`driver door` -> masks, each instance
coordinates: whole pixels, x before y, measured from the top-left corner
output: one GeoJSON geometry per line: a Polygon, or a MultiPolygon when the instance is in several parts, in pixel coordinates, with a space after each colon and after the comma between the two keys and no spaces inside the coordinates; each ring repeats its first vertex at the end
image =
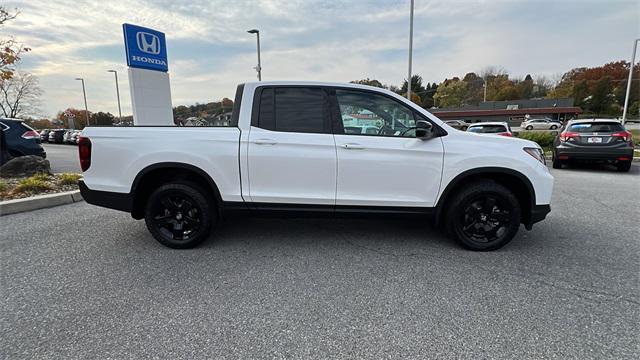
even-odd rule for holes
{"type": "Polygon", "coordinates": [[[419,116],[412,109],[389,96],[363,90],[352,89],[346,90],[336,89],[334,99],[334,134],[337,156],[337,170],[336,205],[368,206],[419,207],[434,207],[439,188],[443,161],[443,144],[439,137],[423,140],[415,138],[415,131],[411,129],[419,116]],[[373,126],[379,129],[377,134],[344,134],[344,127],[373,126]]]}

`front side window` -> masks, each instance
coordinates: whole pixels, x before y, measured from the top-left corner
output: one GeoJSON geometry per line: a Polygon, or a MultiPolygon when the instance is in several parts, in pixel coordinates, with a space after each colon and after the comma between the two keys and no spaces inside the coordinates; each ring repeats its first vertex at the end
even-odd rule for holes
{"type": "Polygon", "coordinates": [[[317,133],[327,132],[327,126],[325,126],[325,95],[322,89],[318,88],[290,87],[276,87],[274,88],[266,88],[262,90],[260,97],[258,126],[265,129],[284,132],[317,133]]]}
{"type": "Polygon", "coordinates": [[[392,99],[382,95],[368,92],[348,90],[336,90],[336,98],[339,106],[340,118],[345,134],[375,135],[382,136],[405,137],[415,137],[415,119],[411,109],[392,99]]]}

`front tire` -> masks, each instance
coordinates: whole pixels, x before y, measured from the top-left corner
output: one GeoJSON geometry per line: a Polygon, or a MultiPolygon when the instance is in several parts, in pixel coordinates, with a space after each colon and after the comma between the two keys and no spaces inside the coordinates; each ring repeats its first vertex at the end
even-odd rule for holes
{"type": "Polygon", "coordinates": [[[532,130],[533,128],[533,126],[529,125],[531,126],[527,126],[526,129],[527,130],[532,130]]]}
{"type": "Polygon", "coordinates": [[[557,127],[556,125],[551,125],[550,130],[554,130],[558,128],[557,127]]]}
{"type": "Polygon", "coordinates": [[[489,251],[499,249],[511,241],[519,229],[521,217],[520,205],[514,194],[504,186],[489,180],[483,180],[471,184],[460,191],[448,202],[447,225],[448,232],[466,249],[477,251],[489,251]]]}
{"type": "Polygon", "coordinates": [[[160,186],[150,195],[145,208],[145,223],[152,236],[160,243],[170,248],[181,249],[192,248],[198,245],[208,237],[211,230],[217,222],[217,211],[209,199],[208,193],[195,184],[188,182],[172,182],[160,186]]]}

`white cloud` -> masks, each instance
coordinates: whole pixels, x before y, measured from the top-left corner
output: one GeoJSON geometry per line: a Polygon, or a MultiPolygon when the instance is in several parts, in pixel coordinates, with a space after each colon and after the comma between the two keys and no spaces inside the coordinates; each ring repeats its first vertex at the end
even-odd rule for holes
{"type": "MultiPolygon", "coordinates": [[[[408,0],[332,1],[272,0],[268,1],[176,0],[145,1],[141,0],[117,1],[31,0],[7,4],[21,9],[20,17],[6,27],[6,31],[34,49],[24,57],[23,69],[39,76],[45,95],[43,107],[49,115],[70,106],[82,107],[80,84],[72,79],[79,76],[86,78],[89,110],[117,112],[113,76],[106,69],[118,69],[124,113],[131,113],[121,26],[125,21],[165,31],[168,39],[173,105],[206,102],[232,96],[237,83],[255,80],[255,38],[244,31],[255,27],[261,30],[263,71],[264,79],[286,79],[347,81],[368,77],[398,86],[406,75],[408,32],[408,0]]],[[[423,75],[425,81],[438,81],[491,65],[501,65],[517,75],[564,72],[575,66],[595,65],[628,57],[632,40],[640,31],[640,3],[632,1],[425,1],[417,0],[415,13],[414,72],[423,75]]]]}

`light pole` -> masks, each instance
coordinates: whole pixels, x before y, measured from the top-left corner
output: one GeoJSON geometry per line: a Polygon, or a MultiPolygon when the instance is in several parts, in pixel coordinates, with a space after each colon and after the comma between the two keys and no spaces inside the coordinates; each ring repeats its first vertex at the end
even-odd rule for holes
{"type": "Polygon", "coordinates": [[[85,109],[86,121],[88,127],[89,125],[89,116],[87,102],[86,97],[86,93],[84,79],[82,78],[75,78],[75,80],[78,80],[82,82],[83,95],[84,99],[85,109]]]}
{"type": "Polygon", "coordinates": [[[410,23],[409,46],[409,56],[408,67],[407,90],[407,100],[411,101],[412,65],[412,58],[413,36],[413,29],[414,7],[414,0],[410,0],[410,23]]]}
{"type": "Polygon", "coordinates": [[[634,43],[630,66],[628,78],[624,105],[623,112],[622,124],[625,125],[626,117],[628,109],[628,105],[630,94],[631,85],[634,66],[638,42],[640,41],[640,38],[634,40],[634,43]]]}
{"type": "Polygon", "coordinates": [[[261,68],[260,49],[260,34],[258,29],[252,29],[247,31],[248,33],[257,35],[257,51],[258,63],[256,67],[255,68],[257,72],[258,76],[258,80],[261,81],[261,68]]]}
{"type": "Polygon", "coordinates": [[[115,77],[116,90],[117,96],[118,107],[119,113],[119,118],[120,124],[122,121],[121,107],[120,100],[119,89],[117,71],[115,70],[108,70],[108,72],[110,72],[114,73],[115,77]]]}
{"type": "Polygon", "coordinates": [[[486,102],[487,90],[487,78],[485,77],[483,84],[483,88],[484,88],[483,90],[484,94],[483,98],[483,102],[486,102]]]}

